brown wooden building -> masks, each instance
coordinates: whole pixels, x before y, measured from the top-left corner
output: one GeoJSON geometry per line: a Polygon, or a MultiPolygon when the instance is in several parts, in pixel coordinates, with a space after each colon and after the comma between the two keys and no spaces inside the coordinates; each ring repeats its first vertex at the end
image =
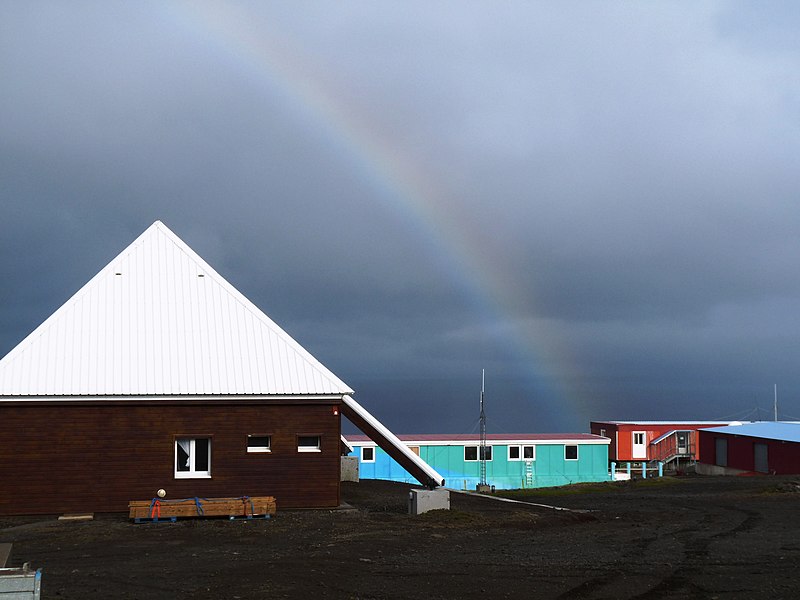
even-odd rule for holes
{"type": "Polygon", "coordinates": [[[305,350],[160,222],[155,223],[52,315],[0,361],[0,514],[126,511],[128,500],[153,498],[159,488],[167,491],[167,499],[231,496],[276,496],[278,507],[333,507],[339,504],[341,410],[353,391],[305,350]]]}

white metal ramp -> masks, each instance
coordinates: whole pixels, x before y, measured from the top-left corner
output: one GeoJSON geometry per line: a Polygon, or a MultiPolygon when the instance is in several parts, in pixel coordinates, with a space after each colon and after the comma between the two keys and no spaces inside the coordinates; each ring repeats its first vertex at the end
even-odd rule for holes
{"type": "Polygon", "coordinates": [[[343,396],[342,414],[361,430],[392,458],[423,485],[431,489],[444,485],[445,481],[443,477],[412,451],[381,423],[349,395],[343,396]]]}

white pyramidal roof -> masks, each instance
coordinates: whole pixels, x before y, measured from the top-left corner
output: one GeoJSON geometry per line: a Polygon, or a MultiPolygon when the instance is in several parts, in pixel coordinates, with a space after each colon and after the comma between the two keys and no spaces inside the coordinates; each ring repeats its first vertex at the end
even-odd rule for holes
{"type": "Polygon", "coordinates": [[[349,394],[353,391],[232,286],[161,222],[156,222],[0,361],[0,397],[35,396],[283,395],[306,396],[349,394]]]}

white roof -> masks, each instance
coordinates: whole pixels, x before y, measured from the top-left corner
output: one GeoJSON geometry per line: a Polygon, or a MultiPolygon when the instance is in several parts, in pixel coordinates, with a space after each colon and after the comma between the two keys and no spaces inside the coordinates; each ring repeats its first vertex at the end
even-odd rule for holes
{"type": "Polygon", "coordinates": [[[0,361],[0,397],[19,396],[148,396],[171,395],[345,395],[353,391],[309,353],[213,269],[161,222],[157,221],[0,361]]]}

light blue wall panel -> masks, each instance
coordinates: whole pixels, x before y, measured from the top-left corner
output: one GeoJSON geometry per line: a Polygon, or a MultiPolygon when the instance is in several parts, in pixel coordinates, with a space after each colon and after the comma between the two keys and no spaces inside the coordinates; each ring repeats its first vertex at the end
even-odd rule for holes
{"type": "MultiPolygon", "coordinates": [[[[604,481],[609,480],[608,463],[608,446],[603,444],[578,444],[578,460],[565,460],[565,444],[535,444],[535,458],[528,467],[525,460],[508,460],[508,445],[492,444],[492,460],[487,462],[487,483],[498,489],[512,489],[555,486],[573,483],[604,481]]],[[[420,457],[445,478],[446,486],[458,489],[475,489],[480,477],[480,463],[476,461],[464,461],[464,445],[421,445],[420,457]]],[[[365,479],[381,479],[409,483],[417,483],[403,468],[380,448],[375,448],[375,462],[362,462],[360,445],[354,444],[354,453],[359,459],[360,478],[365,479]]]]}

